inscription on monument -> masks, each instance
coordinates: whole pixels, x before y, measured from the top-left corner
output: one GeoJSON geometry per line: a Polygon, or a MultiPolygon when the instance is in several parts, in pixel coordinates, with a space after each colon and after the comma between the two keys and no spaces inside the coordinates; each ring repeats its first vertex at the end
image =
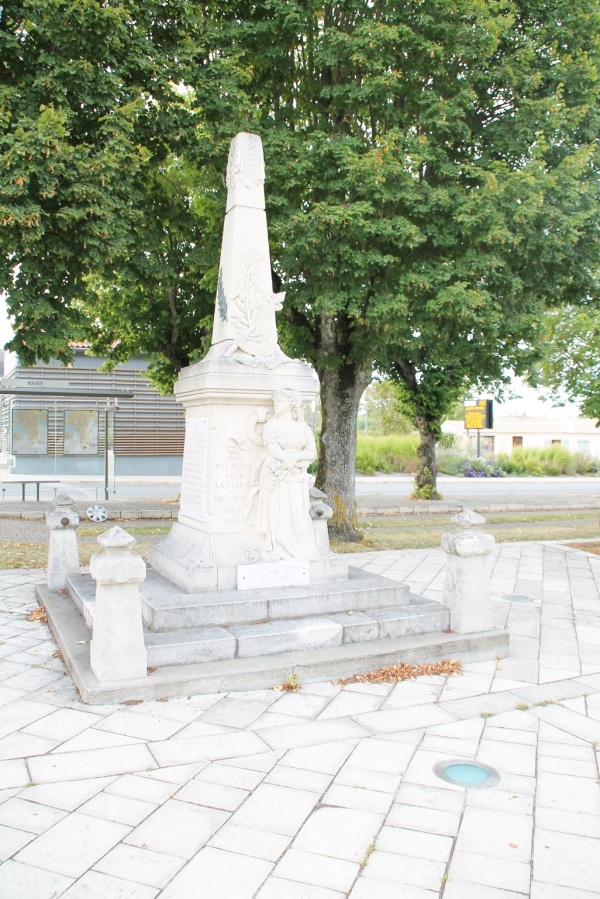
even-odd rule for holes
{"type": "Polygon", "coordinates": [[[212,498],[212,513],[222,519],[225,525],[244,525],[243,509],[248,497],[251,484],[251,477],[254,466],[252,462],[229,458],[215,463],[215,473],[214,490],[212,498]]]}
{"type": "Polygon", "coordinates": [[[186,424],[185,451],[183,461],[181,489],[180,511],[184,515],[202,522],[206,521],[206,494],[207,472],[208,438],[208,417],[187,417],[186,424]]]}

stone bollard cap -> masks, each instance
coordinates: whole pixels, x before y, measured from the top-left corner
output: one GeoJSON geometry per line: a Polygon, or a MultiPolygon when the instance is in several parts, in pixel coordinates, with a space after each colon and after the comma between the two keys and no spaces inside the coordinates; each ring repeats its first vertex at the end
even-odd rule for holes
{"type": "Polygon", "coordinates": [[[59,493],[53,500],[53,504],[56,506],[67,506],[72,505],[76,502],[71,496],[65,493],[59,493]]]}
{"type": "Polygon", "coordinates": [[[463,511],[454,516],[451,520],[455,525],[466,528],[483,525],[485,522],[485,518],[472,510],[468,509],[464,509],[463,511]]]}
{"type": "Polygon", "coordinates": [[[122,548],[127,547],[136,542],[136,538],[131,535],[117,524],[109,530],[103,533],[97,538],[97,542],[105,548],[122,548]]]}

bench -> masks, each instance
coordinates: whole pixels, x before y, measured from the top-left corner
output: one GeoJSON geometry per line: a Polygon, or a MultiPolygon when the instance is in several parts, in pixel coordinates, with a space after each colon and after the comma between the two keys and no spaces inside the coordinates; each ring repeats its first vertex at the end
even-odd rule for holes
{"type": "Polygon", "coordinates": [[[5,488],[12,484],[17,484],[21,486],[21,498],[23,502],[26,500],[26,486],[33,483],[36,487],[36,501],[40,501],[40,485],[58,485],[62,482],[55,480],[48,480],[43,478],[39,479],[32,478],[24,479],[15,479],[11,478],[11,479],[2,483],[2,495],[4,499],[5,488]]]}

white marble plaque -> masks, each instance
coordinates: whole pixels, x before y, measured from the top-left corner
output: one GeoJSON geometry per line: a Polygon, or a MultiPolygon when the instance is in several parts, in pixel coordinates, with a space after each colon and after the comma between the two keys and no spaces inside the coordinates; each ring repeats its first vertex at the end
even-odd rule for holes
{"type": "Polygon", "coordinates": [[[238,590],[283,587],[304,586],[309,584],[310,567],[307,560],[282,560],[277,562],[256,563],[238,566],[238,579],[237,586],[238,590]]]}
{"type": "Polygon", "coordinates": [[[207,466],[208,454],[208,429],[209,421],[207,417],[188,417],[186,421],[186,431],[182,473],[180,508],[181,514],[188,517],[202,522],[206,521],[207,466]]]}

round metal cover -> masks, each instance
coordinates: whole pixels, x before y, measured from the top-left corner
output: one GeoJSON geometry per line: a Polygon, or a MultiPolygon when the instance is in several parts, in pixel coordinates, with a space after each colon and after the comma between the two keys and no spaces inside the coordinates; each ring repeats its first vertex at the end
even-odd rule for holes
{"type": "Polygon", "coordinates": [[[513,602],[520,602],[524,603],[533,602],[532,598],[526,595],[518,594],[507,594],[502,597],[506,600],[513,602]]]}
{"type": "Polygon", "coordinates": [[[434,773],[441,779],[446,782],[454,785],[472,789],[480,789],[494,787],[500,780],[500,775],[495,769],[487,765],[470,760],[460,759],[453,759],[437,763],[433,768],[434,773]]]}
{"type": "Polygon", "coordinates": [[[87,513],[88,517],[91,521],[97,522],[101,522],[105,521],[108,517],[108,512],[106,508],[100,505],[92,505],[87,509],[87,513]]]}

